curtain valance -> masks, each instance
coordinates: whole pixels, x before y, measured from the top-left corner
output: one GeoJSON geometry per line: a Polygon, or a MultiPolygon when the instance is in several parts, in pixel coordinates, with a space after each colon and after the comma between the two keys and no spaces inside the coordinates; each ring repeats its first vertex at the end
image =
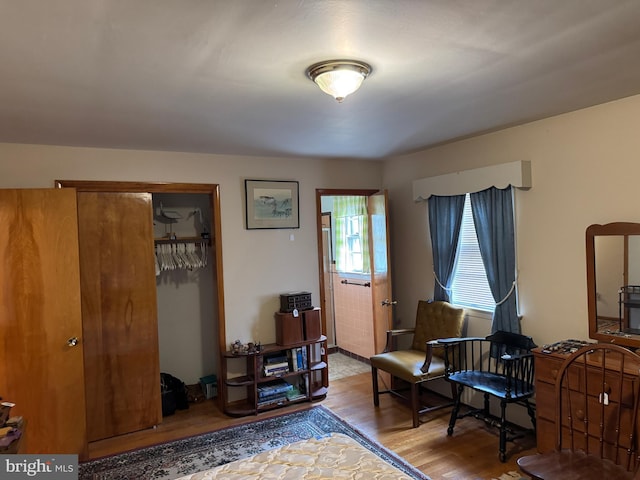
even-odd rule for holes
{"type": "Polygon", "coordinates": [[[492,187],[503,189],[509,186],[526,189],[531,187],[531,168],[530,161],[517,161],[508,163],[461,171],[448,174],[425,178],[413,181],[413,195],[414,201],[425,201],[432,195],[447,196],[460,195],[482,191],[492,187]]]}

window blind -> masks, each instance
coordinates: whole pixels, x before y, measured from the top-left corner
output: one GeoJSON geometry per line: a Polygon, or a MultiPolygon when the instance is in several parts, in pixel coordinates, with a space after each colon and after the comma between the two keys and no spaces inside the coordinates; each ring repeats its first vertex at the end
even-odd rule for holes
{"type": "Polygon", "coordinates": [[[490,311],[495,310],[495,303],[489,287],[478,244],[471,207],[470,196],[466,194],[456,262],[454,269],[451,297],[452,304],[490,311]]]}

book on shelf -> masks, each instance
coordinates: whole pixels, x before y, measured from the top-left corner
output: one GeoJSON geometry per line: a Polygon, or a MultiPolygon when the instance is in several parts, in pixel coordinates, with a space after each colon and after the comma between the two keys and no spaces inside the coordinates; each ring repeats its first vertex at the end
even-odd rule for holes
{"type": "Polygon", "coordinates": [[[281,363],[269,365],[264,365],[263,371],[265,376],[283,375],[289,372],[289,362],[284,362],[286,363],[281,363]]]}
{"type": "Polygon", "coordinates": [[[277,397],[286,397],[288,392],[289,391],[281,391],[279,392],[268,392],[260,394],[259,392],[258,397],[258,401],[264,401],[277,397]]]}
{"type": "Polygon", "coordinates": [[[265,355],[264,359],[264,363],[268,365],[286,363],[288,362],[288,359],[286,353],[282,353],[284,354],[280,354],[267,357],[265,355]]]}
{"type": "Polygon", "coordinates": [[[287,393],[289,392],[281,392],[259,397],[258,400],[258,404],[263,403],[273,401],[271,400],[286,399],[287,397],[287,393]]]}
{"type": "Polygon", "coordinates": [[[278,394],[278,395],[258,400],[257,405],[259,406],[257,407],[262,407],[281,404],[289,400],[287,400],[286,394],[278,394]]]}
{"type": "Polygon", "coordinates": [[[286,397],[288,401],[294,401],[307,398],[305,394],[301,392],[298,388],[294,387],[286,393],[286,397]]]}
{"type": "Polygon", "coordinates": [[[257,405],[261,407],[270,405],[281,404],[285,402],[291,402],[299,400],[307,399],[306,394],[300,392],[297,388],[294,388],[289,391],[275,394],[264,397],[258,399],[257,405]]]}
{"type": "Polygon", "coordinates": [[[293,385],[289,384],[288,382],[282,381],[275,381],[260,385],[257,390],[258,390],[258,398],[265,398],[280,394],[285,394],[289,391],[293,389],[293,385]]]}
{"type": "Polygon", "coordinates": [[[297,351],[296,347],[291,349],[287,350],[287,356],[291,371],[295,372],[299,370],[297,355],[297,351]]]}
{"type": "Polygon", "coordinates": [[[308,369],[307,358],[307,347],[299,347],[294,349],[293,348],[292,357],[296,359],[296,370],[304,370],[308,369]]]}

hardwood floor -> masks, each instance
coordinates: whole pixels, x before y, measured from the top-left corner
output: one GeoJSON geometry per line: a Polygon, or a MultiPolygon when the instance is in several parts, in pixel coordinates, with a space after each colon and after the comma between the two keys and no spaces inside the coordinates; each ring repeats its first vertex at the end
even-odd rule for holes
{"type": "MultiPolygon", "coordinates": [[[[422,416],[423,423],[417,429],[411,428],[411,411],[397,399],[387,395],[381,396],[379,408],[373,407],[370,372],[331,382],[327,399],[319,402],[362,432],[402,457],[433,479],[492,479],[510,471],[518,471],[516,461],[519,456],[535,453],[535,439],[532,434],[508,445],[508,458],[506,464],[498,461],[498,440],[497,429],[486,427],[483,422],[470,418],[460,420],[456,425],[454,436],[448,437],[446,433],[450,410],[445,409],[422,416]]],[[[255,417],[231,418],[220,412],[214,402],[210,400],[199,404],[192,404],[189,409],[165,418],[162,424],[156,428],[91,443],[89,449],[90,457],[94,458],[164,442],[284,413],[284,409],[275,410],[255,417]]],[[[308,403],[287,407],[287,411],[308,407],[308,403]]]]}

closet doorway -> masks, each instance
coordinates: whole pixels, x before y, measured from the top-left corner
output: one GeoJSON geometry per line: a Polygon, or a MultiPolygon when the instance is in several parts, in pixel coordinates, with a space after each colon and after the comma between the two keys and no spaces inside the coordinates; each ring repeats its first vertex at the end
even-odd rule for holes
{"type": "Polygon", "coordinates": [[[316,206],[318,245],[318,261],[320,276],[320,300],[323,329],[328,338],[329,348],[365,358],[382,351],[386,342],[386,331],[393,326],[392,292],[390,268],[387,191],[342,189],[317,189],[316,194],[316,206]],[[342,207],[343,202],[354,205],[346,209],[342,207]]]}
{"type": "Polygon", "coordinates": [[[164,350],[173,346],[180,352],[185,350],[183,333],[190,330],[198,331],[192,350],[206,352],[207,358],[199,359],[204,366],[196,375],[215,373],[219,377],[219,352],[224,349],[225,327],[223,291],[219,186],[206,184],[72,181],[61,180],[55,182],[58,188],[70,187],[76,189],[78,200],[81,286],[86,389],[88,441],[93,441],[155,426],[162,422],[160,379],[161,364],[166,363],[164,350]],[[160,245],[183,245],[193,243],[206,246],[209,266],[200,272],[201,280],[197,286],[182,281],[192,273],[175,271],[173,276],[162,279],[154,250],[160,245]],[[195,306],[192,312],[170,312],[169,322],[160,310],[166,308],[167,301],[158,297],[195,288],[200,291],[188,293],[208,300],[209,304],[195,306]],[[192,241],[173,237],[180,218],[193,227],[192,241]],[[176,330],[166,332],[167,324],[176,330]],[[189,325],[195,315],[196,325],[189,325]],[[168,221],[162,226],[161,218],[168,221]],[[168,235],[163,234],[168,226],[168,235]]]}

